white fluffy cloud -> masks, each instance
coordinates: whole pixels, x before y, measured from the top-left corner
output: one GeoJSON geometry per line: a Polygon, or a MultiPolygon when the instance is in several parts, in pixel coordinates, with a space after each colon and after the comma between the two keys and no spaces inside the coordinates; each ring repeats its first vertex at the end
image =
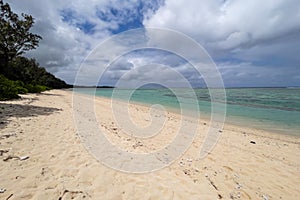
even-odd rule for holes
{"type": "Polygon", "coordinates": [[[144,21],[145,26],[171,28],[187,34],[195,38],[205,46],[220,49],[248,48],[255,45],[270,41],[275,41],[287,35],[295,32],[299,32],[300,26],[300,5],[298,0],[268,0],[264,1],[256,0],[249,1],[227,0],[192,0],[188,1],[180,0],[166,0],[165,5],[160,8],[152,17],[144,21]]]}
{"type": "Polygon", "coordinates": [[[231,69],[230,73],[223,71],[222,74],[226,84],[232,86],[236,85],[253,86],[265,85],[273,86],[300,85],[299,72],[300,64],[300,57],[297,55],[300,50],[300,5],[298,0],[268,0],[264,1],[256,0],[247,1],[233,0],[192,0],[188,1],[180,0],[166,0],[165,4],[150,18],[144,20],[144,25],[151,27],[159,27],[175,29],[184,33],[193,38],[206,48],[218,65],[226,65],[231,69]],[[243,67],[247,62],[247,68],[243,67]],[[230,81],[230,79],[235,79],[235,81],[230,81]],[[292,70],[294,74],[290,73],[292,70]]]}

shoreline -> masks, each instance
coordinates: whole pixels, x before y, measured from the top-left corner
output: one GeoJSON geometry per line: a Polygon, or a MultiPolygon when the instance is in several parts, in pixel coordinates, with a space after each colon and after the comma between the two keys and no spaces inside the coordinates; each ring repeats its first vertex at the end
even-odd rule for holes
{"type": "MultiPolygon", "coordinates": [[[[247,126],[243,126],[238,124],[235,124],[228,122],[227,123],[225,118],[223,129],[226,130],[235,131],[239,130],[243,135],[243,131],[244,132],[250,135],[253,135],[266,138],[271,138],[279,140],[281,140],[281,137],[286,137],[290,138],[286,141],[292,141],[295,139],[300,139],[300,135],[284,133],[277,131],[279,132],[274,132],[269,130],[256,128],[256,127],[247,126]],[[260,132],[257,134],[252,132],[260,132]]],[[[133,101],[128,104],[133,105],[137,105],[143,107],[147,109],[149,105],[145,103],[134,101],[133,101]]],[[[200,119],[200,123],[205,124],[209,124],[210,122],[212,120],[206,117],[201,117],[200,119]]],[[[105,97],[95,96],[95,99],[98,99],[100,102],[101,100],[110,101],[111,99],[112,98],[105,97]]],[[[168,112],[177,115],[182,115],[178,112],[176,112],[176,109],[172,109],[168,110],[165,110],[168,112]]],[[[127,102],[118,99],[115,101],[127,102]]],[[[191,116],[186,116],[189,117],[191,116]]]]}
{"type": "MultiPolygon", "coordinates": [[[[266,128],[258,128],[257,126],[253,125],[246,124],[246,122],[247,118],[238,116],[233,116],[229,117],[230,119],[231,117],[238,118],[242,118],[244,124],[239,124],[239,122],[235,123],[231,121],[227,121],[226,118],[229,118],[226,116],[225,119],[224,123],[224,127],[229,127],[233,126],[233,129],[238,128],[246,129],[250,131],[253,129],[257,131],[263,132],[263,133],[268,135],[270,134],[292,136],[290,137],[300,138],[300,134],[295,133],[290,130],[286,132],[283,132],[279,130],[269,130],[266,128]]],[[[79,92],[75,92],[81,95],[89,97],[92,96],[96,99],[108,101],[112,100],[111,99],[111,98],[103,96],[95,96],[88,94],[84,94],[79,92]]],[[[202,114],[200,113],[201,115],[199,120],[204,122],[202,123],[209,123],[209,121],[211,121],[210,114],[206,113],[202,114]]],[[[147,108],[152,105],[150,104],[149,104],[132,100],[128,103],[131,105],[136,105],[141,106],[147,108]]],[[[166,112],[170,112],[177,115],[181,115],[180,111],[181,110],[176,108],[165,106],[167,107],[166,112]]],[[[127,102],[121,99],[113,99],[116,101],[127,103],[127,102]]],[[[191,117],[188,114],[187,117],[191,117]]],[[[72,90],[69,91],[73,92],[72,90]]]]}
{"type": "MultiPolygon", "coordinates": [[[[40,94],[22,95],[23,99],[14,101],[0,102],[0,117],[1,121],[0,128],[0,189],[6,189],[0,195],[0,199],[7,199],[10,195],[12,199],[83,199],[163,199],[290,199],[300,199],[300,137],[273,133],[254,129],[225,124],[222,135],[214,149],[204,159],[199,159],[198,155],[208,127],[209,123],[201,120],[195,139],[183,156],[176,160],[170,165],[160,170],[151,173],[135,174],[120,172],[105,166],[91,155],[78,135],[76,125],[73,120],[72,91],[58,90],[53,90],[40,94]]],[[[137,153],[154,151],[165,146],[168,141],[173,138],[179,126],[178,115],[169,112],[167,116],[166,127],[161,133],[152,138],[142,139],[131,137],[118,127],[112,113],[109,100],[97,98],[95,105],[98,124],[111,142],[124,150],[137,153]]],[[[148,109],[140,105],[130,104],[129,108],[132,119],[136,124],[147,126],[149,118],[148,109]]],[[[123,110],[116,110],[121,120],[125,116],[123,110]]],[[[155,113],[159,122],[163,119],[159,114],[155,113]]],[[[152,165],[146,161],[145,165],[152,165]]]]}

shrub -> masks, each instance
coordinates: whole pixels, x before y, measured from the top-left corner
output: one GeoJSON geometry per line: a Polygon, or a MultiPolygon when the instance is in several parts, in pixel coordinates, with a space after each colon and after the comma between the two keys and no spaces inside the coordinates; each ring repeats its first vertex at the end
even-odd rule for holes
{"type": "Polygon", "coordinates": [[[14,81],[14,84],[18,92],[18,94],[24,94],[28,93],[28,91],[25,87],[24,89],[24,83],[23,82],[18,80],[19,81],[14,81]]]}
{"type": "Polygon", "coordinates": [[[44,91],[49,90],[49,88],[45,86],[39,85],[25,84],[24,87],[26,88],[29,93],[39,93],[44,91]]]}
{"type": "Polygon", "coordinates": [[[20,98],[19,94],[18,96],[18,91],[22,89],[20,87],[19,90],[15,82],[8,79],[4,76],[0,74],[0,100],[7,100],[20,98]]]}
{"type": "Polygon", "coordinates": [[[20,98],[21,97],[17,94],[35,93],[39,93],[50,89],[49,87],[41,85],[25,84],[21,81],[14,81],[10,80],[3,75],[0,74],[0,100],[7,100],[20,98]]]}

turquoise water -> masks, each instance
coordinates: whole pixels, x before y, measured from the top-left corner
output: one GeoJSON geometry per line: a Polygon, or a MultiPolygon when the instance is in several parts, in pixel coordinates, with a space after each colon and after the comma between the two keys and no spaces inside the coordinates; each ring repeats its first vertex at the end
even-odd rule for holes
{"type": "MultiPolygon", "coordinates": [[[[239,88],[237,89],[226,89],[226,103],[225,99],[217,100],[218,104],[226,104],[227,109],[226,114],[226,122],[233,124],[251,127],[285,134],[300,135],[300,88],[239,88]]],[[[192,113],[199,106],[201,117],[209,118],[210,116],[211,108],[210,97],[208,89],[172,89],[172,90],[164,88],[165,89],[145,89],[131,90],[115,89],[113,98],[124,100],[129,95],[131,101],[152,105],[153,104],[160,104],[171,110],[180,111],[180,103],[192,113]],[[196,96],[193,98],[194,92],[196,96]]],[[[113,89],[97,89],[95,93],[95,89],[78,89],[77,87],[76,91],[87,94],[111,98],[113,93],[113,89]]]]}

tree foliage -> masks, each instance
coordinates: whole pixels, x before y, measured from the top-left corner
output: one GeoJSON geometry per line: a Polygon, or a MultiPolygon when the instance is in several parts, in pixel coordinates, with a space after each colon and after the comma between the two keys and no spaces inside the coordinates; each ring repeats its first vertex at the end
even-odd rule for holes
{"type": "Polygon", "coordinates": [[[34,24],[34,20],[32,16],[22,13],[22,19],[15,13],[13,13],[8,3],[3,3],[3,0],[0,0],[0,7],[1,11],[0,16],[0,52],[2,67],[7,67],[8,62],[17,56],[22,54],[26,51],[34,49],[38,46],[39,40],[43,38],[36,34],[31,33],[30,30],[34,24]]]}
{"type": "Polygon", "coordinates": [[[9,67],[10,71],[6,72],[6,77],[12,80],[17,80],[21,81],[26,84],[38,85],[42,85],[47,86],[47,87],[56,89],[69,87],[65,82],[57,78],[53,75],[45,70],[45,68],[39,66],[39,64],[34,60],[36,59],[29,59],[24,57],[18,56],[9,63],[9,67]]]}
{"type": "Polygon", "coordinates": [[[17,86],[14,81],[12,81],[8,79],[2,75],[0,73],[0,100],[7,100],[12,99],[19,98],[18,94],[18,90],[17,86]]]}

